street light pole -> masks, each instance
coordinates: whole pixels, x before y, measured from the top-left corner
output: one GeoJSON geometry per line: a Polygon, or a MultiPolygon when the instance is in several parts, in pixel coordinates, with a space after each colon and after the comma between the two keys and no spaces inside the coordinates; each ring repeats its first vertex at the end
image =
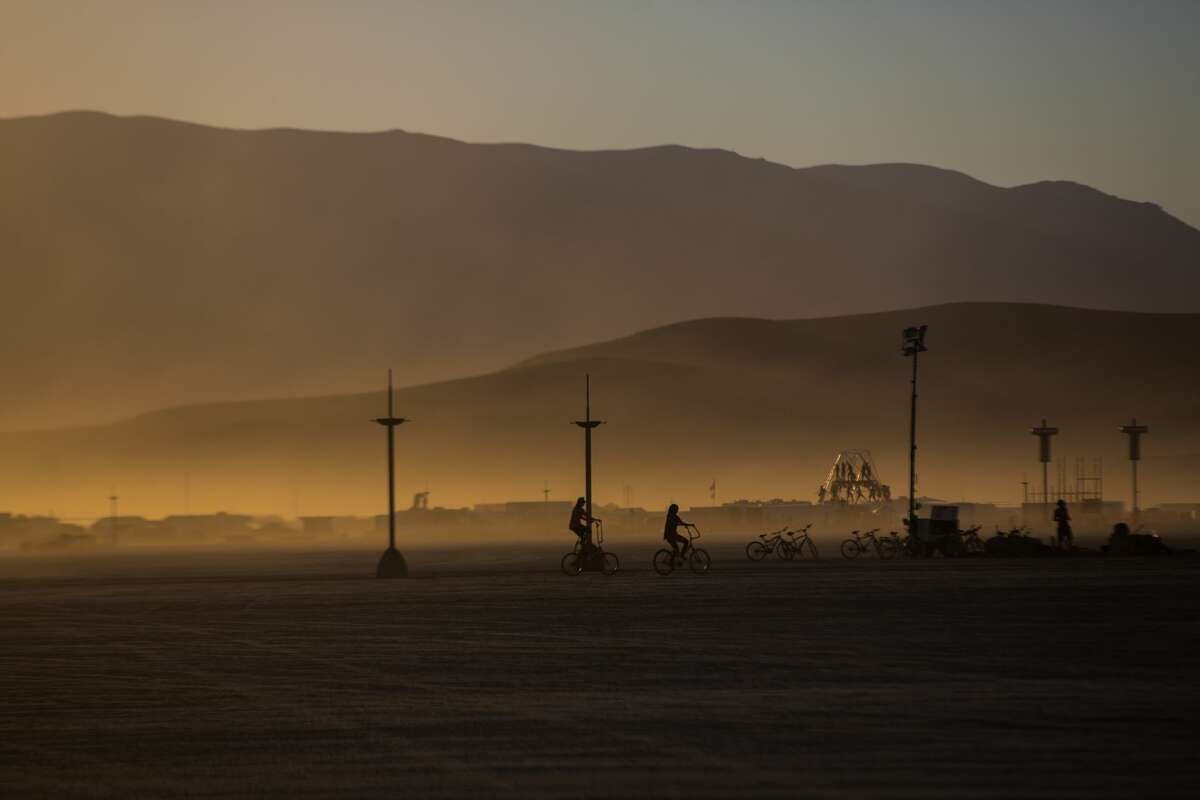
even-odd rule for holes
{"type": "Polygon", "coordinates": [[[395,428],[409,420],[394,417],[393,404],[392,371],[388,370],[388,412],[386,417],[378,418],[373,421],[387,428],[388,490],[388,525],[389,543],[388,548],[382,556],[377,567],[377,577],[384,578],[407,577],[407,566],[402,554],[396,549],[395,542],[395,491],[394,438],[395,428]]]}
{"type": "Polygon", "coordinates": [[[1119,430],[1129,436],[1129,458],[1131,463],[1132,477],[1132,511],[1134,524],[1137,524],[1140,512],[1138,494],[1137,471],[1137,465],[1140,458],[1140,436],[1149,432],[1148,425],[1139,425],[1135,416],[1129,425],[1121,426],[1119,430]]]}
{"type": "Polygon", "coordinates": [[[1048,488],[1048,464],[1051,460],[1051,437],[1059,432],[1058,427],[1049,427],[1044,417],[1040,427],[1030,428],[1031,434],[1039,437],[1039,458],[1042,466],[1043,480],[1043,491],[1042,498],[1043,510],[1050,515],[1050,508],[1048,488]]]}
{"type": "Polygon", "coordinates": [[[584,429],[585,437],[585,493],[586,511],[590,527],[592,518],[592,429],[604,423],[590,418],[590,373],[585,378],[585,419],[573,423],[584,429]]]}
{"type": "Polygon", "coordinates": [[[920,352],[925,352],[924,337],[927,329],[926,325],[906,328],[903,332],[903,341],[902,352],[907,357],[912,356],[911,400],[910,413],[910,452],[908,525],[910,532],[916,534],[916,513],[919,506],[916,499],[916,455],[917,451],[916,432],[918,358],[920,352]]]}
{"type": "Polygon", "coordinates": [[[118,545],[118,505],[119,497],[114,489],[108,498],[110,505],[110,538],[113,545],[118,545]]]}

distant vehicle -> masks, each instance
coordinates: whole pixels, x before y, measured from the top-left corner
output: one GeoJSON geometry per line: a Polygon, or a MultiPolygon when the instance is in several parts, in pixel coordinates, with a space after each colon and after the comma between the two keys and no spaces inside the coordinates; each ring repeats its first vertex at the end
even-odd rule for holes
{"type": "Polygon", "coordinates": [[[694,543],[701,535],[699,528],[691,524],[686,524],[689,538],[689,544],[686,556],[678,556],[671,548],[662,548],[655,553],[652,563],[655,571],[661,575],[669,575],[676,569],[683,568],[685,561],[694,573],[706,573],[711,565],[711,560],[707,551],[701,548],[696,547],[694,543]]]}

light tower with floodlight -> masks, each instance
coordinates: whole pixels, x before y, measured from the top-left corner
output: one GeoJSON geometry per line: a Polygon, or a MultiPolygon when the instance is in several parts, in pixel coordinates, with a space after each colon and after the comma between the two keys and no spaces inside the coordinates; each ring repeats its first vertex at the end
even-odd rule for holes
{"type": "Polygon", "coordinates": [[[1039,437],[1039,459],[1042,465],[1043,483],[1042,503],[1045,511],[1049,514],[1051,506],[1049,501],[1048,484],[1048,464],[1051,460],[1051,437],[1059,433],[1058,427],[1049,427],[1044,417],[1040,427],[1034,427],[1029,430],[1031,434],[1039,437]]]}
{"type": "Polygon", "coordinates": [[[1129,437],[1129,459],[1131,463],[1132,479],[1132,511],[1135,525],[1140,514],[1138,495],[1137,464],[1140,459],[1140,437],[1150,431],[1147,425],[1139,425],[1135,416],[1129,425],[1122,426],[1118,429],[1129,437]]]}
{"type": "Polygon", "coordinates": [[[919,353],[927,351],[924,341],[927,325],[904,328],[903,335],[902,354],[912,358],[911,397],[910,418],[910,467],[908,525],[911,532],[915,535],[916,529],[916,513],[919,506],[916,499],[916,422],[918,359],[919,353]]]}

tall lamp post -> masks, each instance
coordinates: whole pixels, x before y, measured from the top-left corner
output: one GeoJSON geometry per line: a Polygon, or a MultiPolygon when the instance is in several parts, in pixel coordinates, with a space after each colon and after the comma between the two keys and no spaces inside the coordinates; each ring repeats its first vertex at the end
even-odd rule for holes
{"type": "Polygon", "coordinates": [[[590,527],[592,518],[592,430],[604,422],[591,419],[590,412],[590,373],[585,378],[585,419],[576,421],[572,423],[583,429],[585,434],[585,493],[586,511],[590,527]]]}
{"type": "Polygon", "coordinates": [[[1149,432],[1148,426],[1138,424],[1134,416],[1129,425],[1121,426],[1119,431],[1129,436],[1129,458],[1132,470],[1132,497],[1133,519],[1136,525],[1140,511],[1139,507],[1137,473],[1137,465],[1140,458],[1140,436],[1149,432]]]}
{"type": "Polygon", "coordinates": [[[1049,427],[1044,417],[1040,427],[1034,427],[1029,430],[1031,434],[1039,437],[1039,458],[1042,466],[1043,480],[1043,490],[1042,497],[1043,511],[1049,515],[1051,506],[1049,502],[1048,483],[1048,464],[1051,460],[1051,437],[1059,433],[1058,427],[1049,427]]]}
{"type": "Polygon", "coordinates": [[[917,450],[916,435],[917,383],[919,353],[927,351],[924,342],[927,325],[904,328],[902,350],[904,356],[912,358],[911,398],[910,417],[910,453],[908,526],[913,535],[916,536],[916,513],[919,506],[916,499],[916,454],[917,450]]]}
{"type": "Polygon", "coordinates": [[[379,561],[377,568],[377,578],[398,578],[407,576],[407,568],[405,560],[395,545],[395,522],[396,518],[395,503],[394,433],[396,427],[409,420],[394,417],[393,406],[392,372],[389,368],[388,375],[387,404],[388,408],[387,416],[373,420],[387,429],[388,491],[388,524],[389,544],[379,561]]]}
{"type": "Polygon", "coordinates": [[[118,505],[119,497],[114,489],[108,497],[110,504],[110,523],[111,527],[110,534],[110,538],[113,545],[118,545],[118,505]]]}

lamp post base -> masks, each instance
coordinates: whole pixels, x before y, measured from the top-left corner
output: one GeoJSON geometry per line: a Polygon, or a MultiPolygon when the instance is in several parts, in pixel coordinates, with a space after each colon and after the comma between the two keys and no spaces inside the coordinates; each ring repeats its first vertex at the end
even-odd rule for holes
{"type": "Polygon", "coordinates": [[[382,555],[378,563],[377,570],[377,578],[402,578],[408,575],[406,562],[401,553],[396,548],[388,548],[382,555]]]}

